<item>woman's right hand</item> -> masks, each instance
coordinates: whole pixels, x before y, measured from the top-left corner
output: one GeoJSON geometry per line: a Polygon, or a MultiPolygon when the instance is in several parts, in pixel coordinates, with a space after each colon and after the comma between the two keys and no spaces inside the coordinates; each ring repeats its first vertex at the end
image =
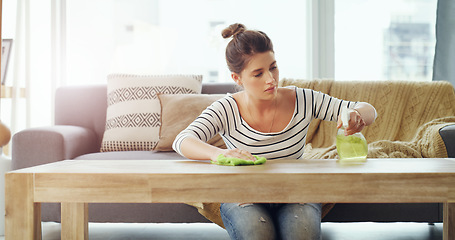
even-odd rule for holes
{"type": "Polygon", "coordinates": [[[230,157],[242,159],[246,160],[250,160],[255,161],[256,159],[252,154],[245,150],[235,149],[220,149],[220,151],[216,151],[218,152],[212,156],[211,159],[213,161],[217,161],[218,156],[221,154],[222,154],[226,157],[230,157]]]}

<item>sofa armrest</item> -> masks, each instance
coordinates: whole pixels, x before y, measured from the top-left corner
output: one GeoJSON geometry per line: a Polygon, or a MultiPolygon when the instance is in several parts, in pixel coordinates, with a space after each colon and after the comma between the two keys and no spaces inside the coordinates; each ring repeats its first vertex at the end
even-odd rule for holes
{"type": "Polygon", "coordinates": [[[455,124],[451,125],[449,125],[444,127],[439,130],[439,132],[445,144],[447,151],[448,157],[453,158],[455,158],[455,124]]]}
{"type": "Polygon", "coordinates": [[[28,167],[59,161],[66,159],[72,159],[78,156],[99,151],[95,132],[87,128],[76,126],[65,126],[62,125],[58,126],[32,128],[26,129],[15,134],[12,139],[12,170],[28,167]]]}

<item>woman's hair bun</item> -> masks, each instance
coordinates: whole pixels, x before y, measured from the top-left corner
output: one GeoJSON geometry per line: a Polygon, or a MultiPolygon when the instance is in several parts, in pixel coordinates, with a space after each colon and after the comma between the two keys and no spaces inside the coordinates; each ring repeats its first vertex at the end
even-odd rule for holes
{"type": "Polygon", "coordinates": [[[222,37],[224,38],[228,38],[232,36],[234,36],[245,31],[246,29],[246,28],[243,24],[237,23],[233,24],[232,23],[229,27],[225,28],[222,32],[222,37]]]}

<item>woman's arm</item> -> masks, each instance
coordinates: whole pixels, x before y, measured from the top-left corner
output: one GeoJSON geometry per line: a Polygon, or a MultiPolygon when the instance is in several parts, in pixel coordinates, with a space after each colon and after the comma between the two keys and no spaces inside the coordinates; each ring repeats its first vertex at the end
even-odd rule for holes
{"type": "MultiPolygon", "coordinates": [[[[364,102],[358,102],[353,109],[356,110],[351,113],[348,127],[345,129],[346,133],[346,135],[350,135],[363,130],[364,127],[372,124],[375,120],[377,116],[377,113],[375,109],[371,104],[364,102]]],[[[338,117],[337,129],[338,128],[342,127],[341,117],[338,117]]]]}
{"type": "Polygon", "coordinates": [[[364,121],[366,126],[371,125],[375,120],[377,116],[377,113],[375,109],[371,104],[364,102],[358,102],[354,108],[354,110],[355,110],[359,113],[361,117],[364,121]]]}
{"type": "Polygon", "coordinates": [[[249,152],[238,149],[222,149],[211,145],[206,142],[218,133],[219,133],[219,129],[223,129],[223,122],[226,117],[227,112],[223,110],[229,108],[229,104],[226,99],[220,99],[214,103],[201,113],[202,114],[184,130],[177,135],[172,146],[175,151],[186,158],[198,160],[209,160],[216,161],[218,156],[222,154],[226,157],[231,157],[254,161],[255,159],[249,152]]]}
{"type": "Polygon", "coordinates": [[[243,150],[237,149],[223,149],[216,147],[204,142],[199,139],[192,137],[187,137],[182,140],[180,148],[181,153],[187,158],[191,159],[200,160],[209,160],[216,161],[218,156],[222,154],[227,157],[231,157],[243,159],[248,160],[257,160],[248,152],[243,150]]]}
{"type": "Polygon", "coordinates": [[[206,143],[196,138],[192,137],[186,137],[181,143],[180,150],[183,155],[187,158],[191,159],[204,160],[211,160],[215,161],[218,156],[219,155],[223,153],[223,149],[221,149],[212,145],[206,143]]]}

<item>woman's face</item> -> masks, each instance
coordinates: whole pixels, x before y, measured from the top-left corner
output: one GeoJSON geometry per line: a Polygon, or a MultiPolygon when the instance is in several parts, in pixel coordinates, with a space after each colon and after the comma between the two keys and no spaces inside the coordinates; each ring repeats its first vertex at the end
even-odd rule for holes
{"type": "Polygon", "coordinates": [[[254,96],[260,99],[269,100],[274,98],[277,92],[277,88],[279,77],[279,72],[275,58],[274,54],[272,51],[270,51],[253,55],[242,72],[240,74],[232,73],[232,77],[238,84],[243,86],[245,91],[249,94],[254,96]]]}

